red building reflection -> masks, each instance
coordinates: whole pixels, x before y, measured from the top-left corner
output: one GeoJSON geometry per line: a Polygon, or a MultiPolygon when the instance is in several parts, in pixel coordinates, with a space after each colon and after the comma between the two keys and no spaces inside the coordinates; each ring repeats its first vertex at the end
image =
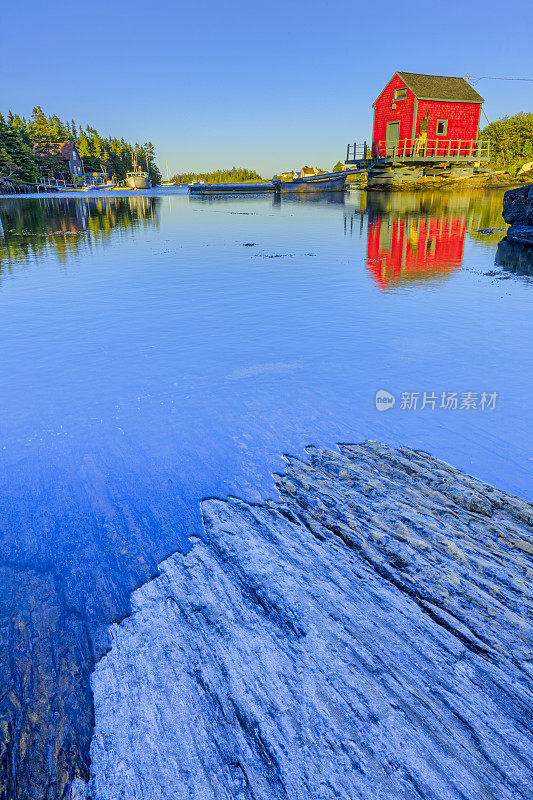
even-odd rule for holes
{"type": "Polygon", "coordinates": [[[404,215],[390,213],[371,217],[368,224],[367,245],[367,269],[379,286],[384,289],[393,288],[411,281],[421,281],[433,279],[443,279],[460,268],[462,261],[466,228],[466,215],[434,216],[404,215]]]}

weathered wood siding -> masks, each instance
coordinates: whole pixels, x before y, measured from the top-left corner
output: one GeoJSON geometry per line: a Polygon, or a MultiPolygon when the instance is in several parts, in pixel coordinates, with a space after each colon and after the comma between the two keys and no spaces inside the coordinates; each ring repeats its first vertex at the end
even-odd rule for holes
{"type": "Polygon", "coordinates": [[[394,101],[394,93],[396,89],[407,88],[405,82],[396,74],[387,85],[374,104],[373,155],[377,154],[377,142],[386,140],[387,122],[400,121],[400,140],[410,139],[414,136],[413,129],[415,98],[414,93],[408,88],[405,100],[394,101]],[[395,109],[390,108],[393,104],[397,105],[395,109]]]}
{"type": "Polygon", "coordinates": [[[419,100],[417,106],[417,114],[416,129],[413,135],[418,136],[420,123],[429,109],[430,114],[427,139],[432,140],[436,138],[437,120],[448,120],[446,135],[437,137],[446,140],[477,140],[481,104],[452,101],[437,101],[419,100]]]}
{"type": "Polygon", "coordinates": [[[420,123],[429,109],[430,114],[427,135],[428,141],[438,138],[443,141],[454,140],[468,141],[477,139],[481,104],[457,101],[427,100],[417,99],[411,89],[407,88],[407,94],[404,100],[394,100],[394,90],[406,87],[405,81],[396,73],[386,86],[374,104],[373,155],[377,154],[378,142],[386,142],[387,122],[400,121],[400,141],[418,137],[420,123]],[[446,135],[437,137],[437,120],[448,120],[446,135]]]}

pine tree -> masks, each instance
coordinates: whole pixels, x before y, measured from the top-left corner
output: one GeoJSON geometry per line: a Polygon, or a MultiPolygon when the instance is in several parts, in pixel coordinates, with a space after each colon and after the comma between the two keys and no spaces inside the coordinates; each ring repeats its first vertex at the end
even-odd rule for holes
{"type": "Polygon", "coordinates": [[[0,114],[0,171],[7,177],[11,177],[19,180],[25,183],[33,183],[38,177],[38,171],[32,150],[26,145],[16,129],[7,123],[0,114]]]}
{"type": "Polygon", "coordinates": [[[49,119],[49,134],[52,142],[60,142],[70,139],[70,133],[67,126],[63,123],[61,121],[57,115],[52,115],[49,119]]]}
{"type": "Polygon", "coordinates": [[[256,171],[234,166],[230,169],[221,169],[208,173],[185,173],[177,174],[172,178],[173,182],[181,184],[190,183],[196,180],[202,180],[208,183],[238,183],[248,181],[262,181],[261,177],[256,171]]]}
{"type": "Polygon", "coordinates": [[[50,127],[48,119],[40,106],[36,106],[33,110],[29,125],[29,130],[32,140],[36,143],[42,146],[45,146],[51,142],[50,133],[50,127]]]}
{"type": "Polygon", "coordinates": [[[150,179],[153,185],[161,183],[162,176],[157,166],[155,158],[155,151],[152,142],[146,142],[142,148],[142,157],[141,166],[144,170],[145,165],[147,167],[150,179]]]}
{"type": "Polygon", "coordinates": [[[153,144],[149,142],[142,146],[138,144],[132,145],[123,138],[101,137],[97,130],[89,125],[83,128],[73,120],[65,123],[56,115],[47,116],[40,106],[35,106],[29,121],[10,111],[7,123],[2,117],[2,140],[0,144],[0,170],[3,175],[14,173],[24,180],[38,177],[40,167],[50,170],[64,170],[65,163],[55,155],[35,156],[32,148],[36,144],[39,152],[46,153],[49,144],[70,140],[75,141],[86,172],[99,171],[102,166],[122,181],[128,171],[132,169],[135,155],[141,168],[145,168],[148,160],[148,170],[153,183],[160,183],[161,177],[157,164],[153,144]]]}

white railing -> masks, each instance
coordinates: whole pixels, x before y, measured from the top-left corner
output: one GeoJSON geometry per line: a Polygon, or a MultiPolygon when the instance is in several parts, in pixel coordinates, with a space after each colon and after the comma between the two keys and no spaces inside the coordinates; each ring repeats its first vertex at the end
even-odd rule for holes
{"type": "Polygon", "coordinates": [[[381,140],[371,148],[366,142],[362,144],[352,143],[348,144],[345,163],[353,164],[373,160],[391,160],[403,162],[420,161],[448,161],[455,162],[488,161],[490,157],[490,140],[447,139],[441,138],[423,140],[418,137],[413,139],[404,139],[394,143],[381,140]]]}
{"type": "Polygon", "coordinates": [[[401,140],[396,143],[379,140],[374,149],[373,156],[378,159],[390,159],[400,161],[430,160],[435,161],[487,161],[490,157],[490,140],[467,140],[459,139],[455,140],[439,138],[423,140],[419,138],[401,140]]]}
{"type": "Polygon", "coordinates": [[[73,184],[68,182],[63,179],[49,178],[41,177],[35,184],[38,189],[54,189],[59,191],[61,189],[72,188],[73,184]]]}

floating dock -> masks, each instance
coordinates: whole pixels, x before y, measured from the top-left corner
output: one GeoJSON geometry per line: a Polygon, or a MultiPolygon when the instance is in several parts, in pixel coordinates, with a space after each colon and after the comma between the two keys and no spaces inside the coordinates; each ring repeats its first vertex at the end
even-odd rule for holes
{"type": "Polygon", "coordinates": [[[272,182],[248,182],[246,183],[234,183],[212,184],[193,183],[188,186],[189,193],[195,195],[228,194],[235,193],[244,194],[271,193],[276,190],[272,182]]]}

